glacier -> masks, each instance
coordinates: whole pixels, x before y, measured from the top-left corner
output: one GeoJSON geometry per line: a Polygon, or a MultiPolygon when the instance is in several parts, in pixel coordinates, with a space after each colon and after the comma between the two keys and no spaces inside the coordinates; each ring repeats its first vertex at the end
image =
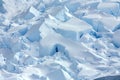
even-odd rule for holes
{"type": "Polygon", "coordinates": [[[120,80],[120,23],[120,0],[0,0],[0,80],[120,80]]]}

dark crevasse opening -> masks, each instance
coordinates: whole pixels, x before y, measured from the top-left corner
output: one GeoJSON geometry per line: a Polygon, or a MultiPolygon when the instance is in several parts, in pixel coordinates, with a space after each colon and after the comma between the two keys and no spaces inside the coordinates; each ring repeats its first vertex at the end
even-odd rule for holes
{"type": "Polygon", "coordinates": [[[51,56],[55,54],[56,52],[60,52],[64,53],[65,49],[65,47],[59,44],[55,44],[52,49],[50,55],[51,53],[51,56]]]}

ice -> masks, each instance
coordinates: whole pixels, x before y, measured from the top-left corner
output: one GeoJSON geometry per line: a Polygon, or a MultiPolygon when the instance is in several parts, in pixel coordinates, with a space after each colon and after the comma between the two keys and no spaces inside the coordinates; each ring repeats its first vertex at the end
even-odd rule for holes
{"type": "Polygon", "coordinates": [[[1,63],[0,61],[0,67],[4,65],[5,64],[5,60],[2,54],[0,54],[0,59],[1,63]]]}
{"type": "Polygon", "coordinates": [[[26,28],[22,28],[24,29],[19,30],[19,32],[21,35],[25,35],[27,33],[28,29],[26,28]]]}
{"type": "Polygon", "coordinates": [[[66,80],[64,75],[63,74],[61,70],[55,70],[51,72],[47,75],[49,78],[49,80],[57,80],[55,79],[60,80],[66,80]]]}
{"type": "Polygon", "coordinates": [[[68,17],[66,12],[68,11],[64,9],[60,11],[59,11],[56,16],[56,18],[60,20],[61,21],[65,22],[65,21],[69,20],[69,15],[68,17]]]}
{"type": "Polygon", "coordinates": [[[112,15],[117,16],[120,14],[120,9],[118,8],[120,8],[118,3],[114,3],[106,2],[102,2],[104,3],[101,3],[98,5],[98,9],[102,11],[112,15]]]}
{"type": "Polygon", "coordinates": [[[24,17],[25,20],[28,20],[33,18],[34,16],[32,13],[28,12],[27,12],[24,17]]]}
{"type": "Polygon", "coordinates": [[[119,80],[120,68],[120,58],[119,60],[120,54],[120,4],[119,0],[0,0],[0,80],[102,80],[107,79],[111,80],[117,79],[119,80]]]}
{"type": "Polygon", "coordinates": [[[1,0],[0,3],[0,13],[5,13],[6,11],[3,6],[3,1],[1,0]]]}
{"type": "Polygon", "coordinates": [[[93,26],[93,30],[94,29],[99,32],[102,31],[102,32],[107,30],[111,31],[114,30],[115,27],[119,24],[119,20],[117,19],[113,16],[108,15],[108,16],[103,15],[99,14],[89,14],[85,16],[84,17],[84,18],[87,22],[93,26]],[[112,23],[109,22],[112,21],[112,23]]]}
{"type": "Polygon", "coordinates": [[[43,12],[45,12],[45,4],[44,3],[40,3],[38,7],[37,6],[38,11],[43,12]]]}
{"type": "Polygon", "coordinates": [[[82,34],[82,32],[91,30],[92,28],[92,26],[91,26],[82,20],[81,20],[77,18],[74,17],[65,22],[61,23],[62,22],[57,23],[57,21],[55,22],[52,20],[45,21],[47,22],[45,23],[49,26],[53,27],[57,33],[61,34],[63,36],[74,40],[78,40],[80,35],[82,34]],[[51,22],[54,22],[54,24],[51,24],[51,22]],[[85,26],[87,27],[82,27],[85,26]]]}
{"type": "Polygon", "coordinates": [[[120,29],[120,24],[119,24],[116,26],[115,27],[113,30],[114,31],[116,31],[120,29]]]}
{"type": "Polygon", "coordinates": [[[116,30],[113,36],[113,40],[112,38],[113,41],[113,43],[116,47],[120,47],[120,36],[119,38],[120,34],[120,30],[117,31],[116,30]]]}
{"type": "Polygon", "coordinates": [[[39,11],[32,6],[30,9],[30,12],[36,17],[38,17],[40,15],[39,11]]]}
{"type": "MultiPolygon", "coordinates": [[[[40,38],[39,32],[40,34],[39,30],[39,26],[42,24],[40,23],[36,23],[38,24],[34,24],[32,25],[31,23],[32,27],[26,32],[26,36],[28,39],[29,40],[32,42],[37,41],[39,41],[41,37],[40,38]]],[[[40,21],[41,21],[41,20],[40,19],[40,21]]]]}

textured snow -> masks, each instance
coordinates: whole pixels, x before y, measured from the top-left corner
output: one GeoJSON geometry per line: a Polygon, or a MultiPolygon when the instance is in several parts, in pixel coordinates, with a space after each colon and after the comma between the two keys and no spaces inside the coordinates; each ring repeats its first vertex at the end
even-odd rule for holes
{"type": "Polygon", "coordinates": [[[120,74],[120,0],[0,0],[0,80],[119,80],[120,78],[119,74],[120,74]]]}

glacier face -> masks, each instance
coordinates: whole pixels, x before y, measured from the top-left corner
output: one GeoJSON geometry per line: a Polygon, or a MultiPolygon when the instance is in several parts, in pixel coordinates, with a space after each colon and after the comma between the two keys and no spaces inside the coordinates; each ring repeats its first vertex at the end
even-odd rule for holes
{"type": "Polygon", "coordinates": [[[120,74],[120,64],[119,60],[120,56],[120,1],[118,0],[0,0],[0,80],[107,80],[111,80],[115,79],[119,80],[120,76],[112,77],[120,74]],[[103,77],[107,75],[109,77],[103,77]]]}

